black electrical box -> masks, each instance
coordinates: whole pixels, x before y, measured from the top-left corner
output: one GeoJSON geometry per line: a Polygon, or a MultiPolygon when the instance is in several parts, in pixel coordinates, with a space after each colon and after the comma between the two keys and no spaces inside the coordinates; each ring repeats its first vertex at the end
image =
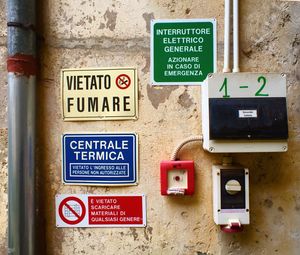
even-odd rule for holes
{"type": "Polygon", "coordinates": [[[210,139],[216,140],[237,139],[262,140],[267,139],[277,140],[282,139],[288,139],[288,125],[286,103],[286,97],[274,97],[270,98],[267,98],[209,98],[209,115],[210,139]]]}
{"type": "Polygon", "coordinates": [[[243,169],[227,169],[223,171],[221,170],[221,209],[246,209],[245,192],[245,170],[243,169]],[[228,181],[231,181],[229,180],[234,180],[238,181],[241,187],[241,191],[240,191],[235,194],[229,194],[226,190],[225,186],[228,181]]]}

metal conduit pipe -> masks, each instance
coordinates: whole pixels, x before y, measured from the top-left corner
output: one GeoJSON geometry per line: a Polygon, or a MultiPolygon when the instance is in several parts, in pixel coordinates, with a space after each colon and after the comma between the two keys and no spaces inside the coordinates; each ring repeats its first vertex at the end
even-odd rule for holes
{"type": "Polygon", "coordinates": [[[34,254],[35,238],[35,150],[35,98],[36,76],[36,42],[35,23],[36,15],[35,0],[7,0],[7,34],[8,38],[7,42],[8,54],[7,64],[8,76],[8,173],[8,254],[21,255],[34,254]]]}
{"type": "Polygon", "coordinates": [[[234,57],[233,66],[233,72],[235,72],[235,73],[240,71],[239,64],[239,1],[237,0],[233,0],[233,59],[234,57]]]}
{"type": "Polygon", "coordinates": [[[231,6],[231,0],[225,0],[225,2],[224,9],[225,7],[224,16],[224,61],[223,72],[226,73],[231,72],[230,63],[230,28],[231,28],[230,24],[230,20],[231,10],[230,12],[231,6]]]}

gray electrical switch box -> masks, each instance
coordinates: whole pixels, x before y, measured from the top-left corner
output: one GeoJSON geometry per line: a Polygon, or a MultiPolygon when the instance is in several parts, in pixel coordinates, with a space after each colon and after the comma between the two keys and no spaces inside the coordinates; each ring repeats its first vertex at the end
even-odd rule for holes
{"type": "Polygon", "coordinates": [[[287,150],[288,127],[286,95],[286,77],[282,74],[231,73],[225,73],[223,74],[210,74],[202,87],[202,112],[203,148],[211,152],[278,152],[287,150]]]}

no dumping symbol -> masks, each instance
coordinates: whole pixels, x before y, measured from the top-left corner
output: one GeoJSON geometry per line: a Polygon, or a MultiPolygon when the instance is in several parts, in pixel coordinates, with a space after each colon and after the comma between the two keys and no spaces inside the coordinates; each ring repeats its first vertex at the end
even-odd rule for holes
{"type": "Polygon", "coordinates": [[[81,222],[84,218],[86,213],[86,209],[84,204],[79,198],[75,197],[67,197],[61,201],[58,212],[60,217],[66,224],[75,225],[81,222]]]}
{"type": "Polygon", "coordinates": [[[122,89],[126,89],[130,86],[131,82],[131,80],[129,76],[125,74],[119,74],[121,75],[117,76],[116,80],[116,84],[118,88],[122,89]]]}

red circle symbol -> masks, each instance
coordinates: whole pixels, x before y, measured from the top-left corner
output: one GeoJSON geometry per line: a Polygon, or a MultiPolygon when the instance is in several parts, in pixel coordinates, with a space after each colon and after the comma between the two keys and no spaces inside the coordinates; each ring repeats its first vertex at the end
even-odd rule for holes
{"type": "Polygon", "coordinates": [[[131,80],[129,76],[125,74],[119,74],[121,75],[117,76],[116,80],[116,84],[118,88],[122,89],[126,89],[130,86],[131,82],[131,80]]]}
{"type": "Polygon", "coordinates": [[[60,218],[66,223],[71,225],[75,225],[81,222],[84,218],[86,213],[86,209],[84,204],[79,198],[75,197],[68,197],[64,199],[63,199],[60,204],[58,210],[60,218]]]}

